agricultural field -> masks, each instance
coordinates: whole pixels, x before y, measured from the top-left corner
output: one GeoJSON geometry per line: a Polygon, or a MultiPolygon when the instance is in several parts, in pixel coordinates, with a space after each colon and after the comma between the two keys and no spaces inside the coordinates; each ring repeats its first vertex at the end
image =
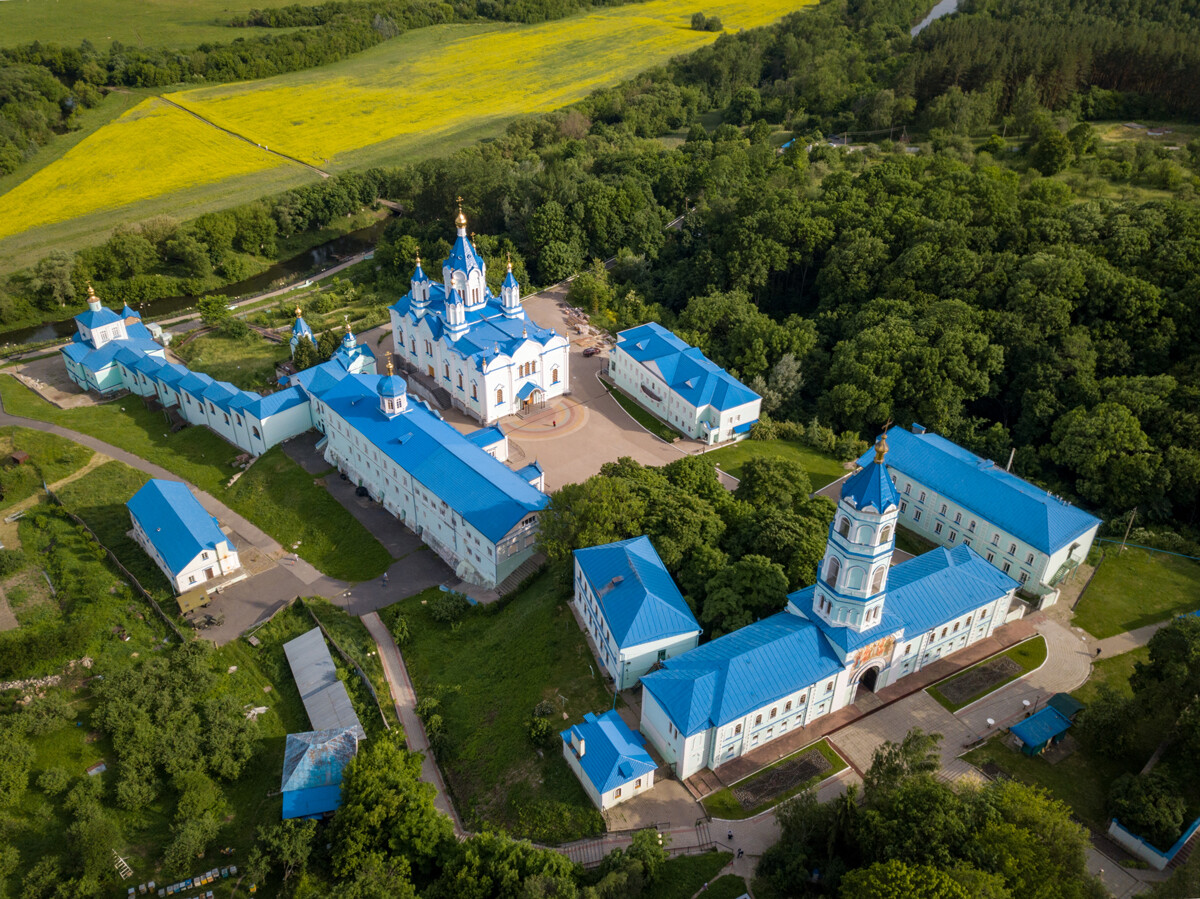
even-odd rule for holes
{"type": "Polygon", "coordinates": [[[115,41],[131,46],[169,47],[187,49],[204,42],[230,42],[238,38],[280,30],[259,28],[233,29],[221,23],[252,8],[269,8],[289,5],[292,0],[255,0],[232,4],[227,0],[143,0],[133,3],[116,0],[18,0],[0,4],[0,35],[5,46],[38,41],[74,46],[87,39],[98,47],[106,48],[115,41]]]}
{"type": "MultiPolygon", "coordinates": [[[[442,154],[499,132],[517,116],[547,112],[716,39],[716,34],[691,30],[687,22],[696,9],[673,0],[656,0],[638,5],[595,11],[540,25],[442,25],[416,30],[336,64],[260,80],[170,93],[170,100],[252,141],[331,171],[413,161],[442,154]]],[[[261,150],[158,101],[149,100],[104,127],[0,197],[0,257],[18,256],[28,264],[55,248],[73,249],[92,243],[117,223],[164,213],[183,219],[318,178],[312,170],[261,150]]],[[[798,8],[781,0],[723,1],[703,8],[731,29],[762,26],[798,8]]]]}

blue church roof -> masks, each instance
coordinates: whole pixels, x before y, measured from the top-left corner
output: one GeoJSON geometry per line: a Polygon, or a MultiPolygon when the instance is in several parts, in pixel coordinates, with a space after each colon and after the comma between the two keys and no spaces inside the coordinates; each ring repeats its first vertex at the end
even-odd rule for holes
{"type": "Polygon", "coordinates": [[[637,732],[630,729],[615,710],[611,710],[598,717],[592,713],[587,713],[583,722],[560,733],[563,743],[571,743],[574,736],[577,745],[582,740],[584,753],[579,759],[581,770],[596,790],[601,795],[651,772],[657,767],[644,747],[644,738],[637,732]]]}
{"type": "Polygon", "coordinates": [[[293,347],[297,346],[302,337],[307,337],[315,345],[317,341],[311,328],[303,318],[298,315],[294,322],[289,343],[293,347]]]}
{"type": "Polygon", "coordinates": [[[228,539],[222,532],[216,519],[207,512],[187,487],[181,482],[152,479],[134,494],[126,505],[173,574],[177,575],[203,551],[216,549],[217,544],[228,539]]]}
{"type": "Polygon", "coordinates": [[[410,401],[404,413],[388,417],[379,408],[377,388],[381,375],[347,375],[330,387],[317,387],[317,377],[310,382],[310,391],[345,421],[425,487],[439,497],[492,542],[500,540],[527,515],[545,508],[549,498],[506,466],[476,446],[422,404],[410,401]]]}
{"type": "Polygon", "coordinates": [[[518,288],[519,285],[512,271],[510,266],[502,283],[502,287],[507,288],[518,288]]]}
{"type": "Polygon", "coordinates": [[[602,614],[619,648],[623,649],[669,637],[701,632],[700,626],[647,536],[574,551],[574,556],[596,596],[602,614]]]}
{"type": "MultiPolygon", "coordinates": [[[[1044,553],[1051,554],[1068,545],[1100,523],[1099,519],[1070,504],[1050,496],[1047,492],[936,434],[925,432],[917,434],[901,427],[894,427],[886,433],[889,444],[888,465],[896,471],[909,475],[939,494],[963,506],[1044,553]]],[[[869,450],[858,462],[865,465],[873,450],[869,450]]]]}
{"type": "Polygon", "coordinates": [[[460,234],[457,238],[447,259],[444,264],[443,269],[462,271],[466,273],[483,270],[483,264],[477,252],[466,236],[460,234]]]}
{"type": "Polygon", "coordinates": [[[642,677],[642,682],[681,732],[688,736],[710,727],[719,727],[786,695],[804,689],[843,670],[843,664],[834,653],[819,629],[810,621],[785,611],[761,620],[664,662],[662,668],[642,677]]]}
{"type": "Polygon", "coordinates": [[[358,742],[356,732],[351,727],[287,735],[282,779],[283,819],[316,816],[336,809],[340,804],[340,789],[344,768],[357,755],[358,742]]]}
{"type": "Polygon", "coordinates": [[[659,324],[653,322],[618,333],[618,348],[659,376],[673,392],[697,409],[710,405],[722,412],[761,399],[758,395],[707,358],[698,348],[692,347],[659,324]]]}
{"type": "Polygon", "coordinates": [[[98,310],[89,309],[75,316],[75,321],[81,324],[90,330],[110,324],[122,321],[122,317],[112,310],[103,306],[98,310]]]}
{"type": "Polygon", "coordinates": [[[481,448],[485,448],[493,445],[503,440],[505,435],[501,429],[497,426],[488,426],[490,427],[481,428],[466,434],[465,437],[468,441],[481,448]]]}
{"type": "Polygon", "coordinates": [[[865,510],[872,509],[880,514],[890,508],[899,506],[899,497],[885,464],[876,462],[874,456],[869,463],[847,479],[842,488],[842,498],[852,500],[856,509],[865,510]]]}

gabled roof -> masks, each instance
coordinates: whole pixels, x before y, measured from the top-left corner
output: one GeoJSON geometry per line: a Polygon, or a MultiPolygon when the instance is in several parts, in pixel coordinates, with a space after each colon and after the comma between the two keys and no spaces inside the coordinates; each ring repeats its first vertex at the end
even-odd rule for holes
{"type": "Polygon", "coordinates": [[[341,784],[343,768],[357,755],[358,737],[352,728],[335,729],[288,734],[286,740],[281,790],[285,791],[309,789],[341,784]]]}
{"type": "Polygon", "coordinates": [[[876,462],[873,456],[869,463],[847,479],[842,486],[842,498],[852,501],[856,509],[863,510],[871,509],[880,514],[890,508],[899,506],[899,497],[885,464],[876,462]]]}
{"type": "Polygon", "coordinates": [[[720,727],[779,698],[811,686],[842,671],[844,666],[813,622],[787,612],[780,612],[663,662],[664,667],[641,678],[645,689],[653,695],[678,729],[688,736],[710,727],[720,727]]]}
{"type": "Polygon", "coordinates": [[[350,729],[362,740],[366,737],[344,685],[337,677],[336,669],[320,629],[315,627],[309,631],[284,644],[285,653],[303,703],[313,728],[318,731],[327,730],[350,729]]]}
{"type": "Polygon", "coordinates": [[[1017,589],[1019,583],[989,563],[969,547],[961,544],[951,549],[939,547],[891,568],[888,575],[886,603],[895,605],[906,626],[906,636],[915,637],[1017,589]]]}
{"type": "Polygon", "coordinates": [[[1068,730],[1072,722],[1054,707],[1047,705],[1030,717],[1022,720],[1010,727],[1010,732],[1021,740],[1026,746],[1039,747],[1068,730]]]}
{"type": "Polygon", "coordinates": [[[619,333],[617,347],[661,378],[673,392],[698,410],[710,405],[721,411],[744,405],[761,397],[707,358],[698,348],[692,347],[659,324],[651,322],[619,333]]]}
{"type": "MultiPolygon", "coordinates": [[[[138,337],[125,340],[109,340],[98,348],[94,348],[77,333],[73,336],[72,341],[60,349],[63,355],[92,372],[97,372],[116,363],[118,355],[125,351],[137,352],[145,355],[164,354],[163,347],[150,339],[146,331],[147,338],[138,337]]],[[[128,330],[133,331],[134,326],[130,326],[128,330]]]]}
{"type": "Polygon", "coordinates": [[[583,754],[578,760],[583,774],[601,795],[651,772],[657,767],[644,747],[644,738],[636,731],[630,729],[615,710],[611,710],[598,717],[592,713],[586,713],[583,722],[560,733],[563,743],[578,745],[582,740],[583,754]]]}
{"type": "Polygon", "coordinates": [[[477,252],[466,236],[458,235],[449,256],[443,265],[443,270],[447,269],[467,272],[483,270],[483,263],[477,252]]]}
{"type": "Polygon", "coordinates": [[[700,626],[647,536],[638,537],[605,545],[576,550],[574,554],[582,572],[596,594],[601,612],[618,647],[622,649],[671,637],[701,632],[700,626]]]}
{"type": "Polygon", "coordinates": [[[548,497],[519,477],[516,473],[474,444],[420,403],[409,402],[405,411],[391,417],[380,411],[377,389],[381,376],[369,374],[348,375],[327,389],[317,387],[315,378],[308,390],[345,421],[490,540],[497,543],[527,515],[545,508],[548,497]]]}
{"type": "Polygon", "coordinates": [[[488,426],[490,427],[481,428],[464,435],[468,441],[481,448],[492,446],[504,440],[505,436],[502,430],[497,426],[488,426]]]}
{"type": "MultiPolygon", "coordinates": [[[[889,449],[887,463],[892,470],[908,475],[945,497],[970,510],[1044,553],[1051,554],[1074,541],[1099,524],[1099,519],[1068,503],[1053,497],[1045,491],[936,434],[926,432],[915,434],[904,428],[894,426],[887,434],[889,449]]],[[[874,449],[858,460],[865,466],[874,449]]]]}
{"type": "Polygon", "coordinates": [[[304,391],[298,386],[292,386],[262,397],[249,394],[252,399],[245,407],[247,412],[262,420],[286,410],[299,405],[307,404],[308,398],[304,391]]]}
{"type": "Polygon", "coordinates": [[[217,544],[228,540],[221,530],[218,521],[206,511],[187,487],[181,482],[152,479],[134,494],[126,505],[169,568],[173,575],[177,575],[204,551],[215,551],[217,544]]]}

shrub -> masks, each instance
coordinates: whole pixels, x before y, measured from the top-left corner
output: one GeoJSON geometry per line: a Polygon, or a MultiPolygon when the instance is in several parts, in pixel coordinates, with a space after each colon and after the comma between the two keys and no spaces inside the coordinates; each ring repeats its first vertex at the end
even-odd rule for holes
{"type": "Polygon", "coordinates": [[[406,618],[403,616],[396,616],[393,621],[391,628],[392,634],[396,642],[401,645],[409,641],[411,634],[410,628],[406,618]]]}
{"type": "Polygon", "coordinates": [[[66,770],[60,767],[54,767],[46,770],[37,778],[37,786],[41,791],[50,796],[55,796],[62,793],[68,786],[70,778],[66,770]]]}
{"type": "Polygon", "coordinates": [[[1167,776],[1158,772],[1148,774],[1124,775],[1113,782],[1108,799],[1109,813],[1126,828],[1164,850],[1172,845],[1182,832],[1186,805],[1178,786],[1167,776]]]}
{"type": "Polygon", "coordinates": [[[718,32],[722,31],[724,27],[721,19],[717,16],[710,16],[705,23],[705,30],[709,32],[718,32]]]}
{"type": "Polygon", "coordinates": [[[38,736],[57,730],[69,722],[75,715],[69,702],[63,694],[58,692],[50,692],[44,696],[37,698],[27,707],[22,716],[26,732],[31,735],[38,736]]]}
{"type": "Polygon", "coordinates": [[[429,615],[434,621],[445,624],[452,624],[461,620],[470,611],[471,606],[467,598],[462,594],[451,592],[445,592],[428,604],[429,615]]]}
{"type": "Polygon", "coordinates": [[[691,29],[699,31],[704,31],[707,23],[707,18],[703,12],[695,12],[691,18],[691,29]]]}
{"type": "Polygon", "coordinates": [[[533,716],[541,718],[548,718],[555,714],[555,705],[549,700],[542,700],[534,707],[533,716]]]}
{"type": "Polygon", "coordinates": [[[529,737],[534,746],[543,747],[549,746],[556,735],[553,726],[548,718],[538,717],[534,717],[527,725],[529,737]]]}
{"type": "Polygon", "coordinates": [[[416,714],[424,721],[428,721],[431,715],[439,708],[440,704],[437,698],[430,696],[426,696],[418,701],[415,708],[416,714]]]}
{"type": "Polygon", "coordinates": [[[217,333],[222,336],[233,339],[244,340],[250,338],[253,334],[248,324],[240,319],[231,316],[221,321],[217,328],[217,333]]]}
{"type": "Polygon", "coordinates": [[[4,577],[14,573],[21,569],[26,563],[26,557],[21,551],[9,549],[0,549],[0,577],[4,577]]]}

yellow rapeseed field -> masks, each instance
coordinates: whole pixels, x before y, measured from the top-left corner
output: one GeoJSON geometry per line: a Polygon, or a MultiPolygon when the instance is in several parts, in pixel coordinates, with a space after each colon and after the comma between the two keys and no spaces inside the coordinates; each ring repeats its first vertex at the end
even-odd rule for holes
{"type": "MultiPolygon", "coordinates": [[[[337,64],[256,81],[194,89],[167,95],[176,103],[258,144],[327,169],[401,161],[409,150],[435,156],[439,143],[482,135],[488,126],[520,115],[551,110],[717,39],[715,34],[690,30],[690,15],[696,11],[720,16],[727,30],[764,25],[815,0],[729,0],[682,3],[678,0],[654,0],[617,8],[609,8],[535,26],[490,24],[437,26],[414,31],[337,64]]],[[[0,196],[0,240],[42,226],[157,198],[164,212],[171,212],[171,195],[186,189],[193,199],[199,187],[292,163],[227,134],[157,99],[150,99],[93,133],[63,156],[0,196]]]]}
{"type": "Polygon", "coordinates": [[[0,238],[43,225],[190,187],[280,165],[283,161],[227,134],[158,99],[148,99],[79,143],[61,158],[0,196],[0,238]]]}
{"type": "Polygon", "coordinates": [[[795,0],[745,0],[681,4],[678,0],[657,0],[616,8],[609,8],[535,26],[493,26],[482,32],[454,26],[427,29],[430,46],[410,46],[407,53],[388,45],[337,66],[272,78],[253,83],[202,88],[171,95],[171,99],[236,132],[253,136],[257,142],[317,165],[336,165],[338,155],[416,133],[432,139],[479,119],[549,111],[578,99],[598,87],[613,84],[655,64],[713,41],[717,35],[690,30],[690,14],[700,8],[708,15],[719,15],[728,30],[764,25],[806,4],[795,0]]]}

